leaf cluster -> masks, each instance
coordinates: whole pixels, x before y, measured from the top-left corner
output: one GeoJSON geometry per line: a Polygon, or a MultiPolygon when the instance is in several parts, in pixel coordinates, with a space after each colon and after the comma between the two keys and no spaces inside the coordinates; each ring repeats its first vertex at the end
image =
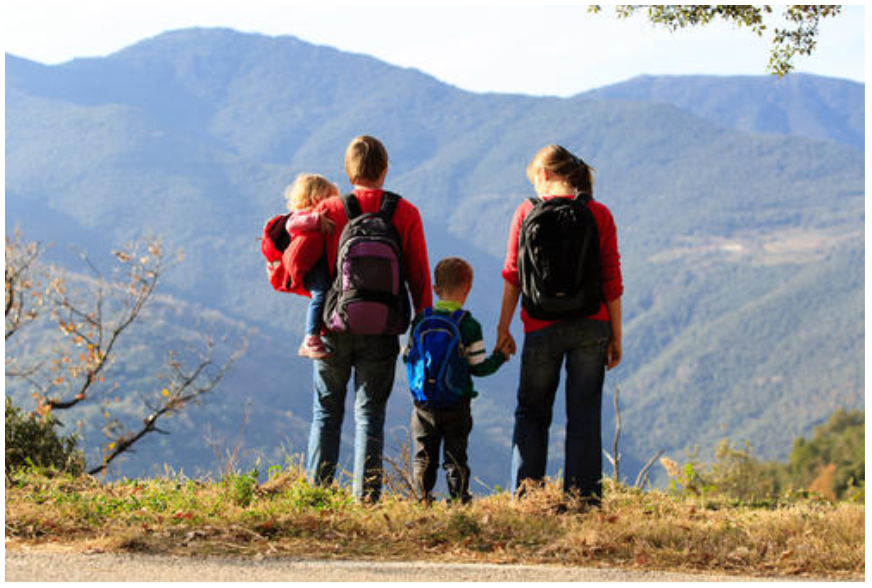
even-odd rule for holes
{"type": "MultiPolygon", "coordinates": [[[[772,73],[782,77],[794,69],[794,58],[799,55],[811,55],[816,47],[820,19],[834,17],[841,13],[841,5],[783,5],[782,24],[773,26],[770,22],[774,12],[773,7],[766,5],[616,5],[615,12],[621,18],[627,18],[639,12],[644,12],[646,17],[652,24],[664,27],[671,31],[691,27],[704,26],[716,20],[721,20],[749,30],[761,37],[771,28],[773,32],[768,69],[772,73]]],[[[595,5],[591,10],[598,13],[602,8],[595,5]]]]}

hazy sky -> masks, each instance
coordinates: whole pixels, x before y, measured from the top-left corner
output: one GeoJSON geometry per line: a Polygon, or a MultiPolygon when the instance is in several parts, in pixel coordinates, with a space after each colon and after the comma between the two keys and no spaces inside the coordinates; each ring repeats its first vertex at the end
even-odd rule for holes
{"type": "MultiPolygon", "coordinates": [[[[765,74],[770,40],[756,37],[752,32],[721,25],[674,33],[650,25],[641,17],[617,20],[609,6],[600,15],[589,14],[585,5],[450,5],[429,6],[406,2],[402,5],[316,5],[285,0],[3,0],[4,51],[44,63],[58,63],[77,57],[105,55],[164,31],[195,26],[228,28],[271,35],[292,35],[309,42],[373,56],[396,65],[413,67],[466,90],[565,96],[644,74],[765,74]]],[[[865,81],[864,43],[866,14],[863,6],[851,6],[840,17],[822,22],[818,52],[810,58],[797,58],[797,71],[865,81]]]]}

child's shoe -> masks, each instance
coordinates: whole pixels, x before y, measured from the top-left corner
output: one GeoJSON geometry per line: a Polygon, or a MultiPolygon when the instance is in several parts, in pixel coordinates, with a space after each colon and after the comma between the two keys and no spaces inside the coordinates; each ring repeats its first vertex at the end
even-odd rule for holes
{"type": "Polygon", "coordinates": [[[329,357],[330,355],[323,343],[322,339],[317,335],[308,335],[304,340],[299,349],[298,353],[300,356],[312,359],[323,359],[329,357]]]}

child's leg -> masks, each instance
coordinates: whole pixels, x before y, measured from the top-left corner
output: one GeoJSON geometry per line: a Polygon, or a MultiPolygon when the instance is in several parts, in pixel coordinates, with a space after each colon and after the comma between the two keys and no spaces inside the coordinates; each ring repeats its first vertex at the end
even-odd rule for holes
{"type": "Polygon", "coordinates": [[[413,446],[412,450],[413,460],[413,471],[416,487],[416,492],[421,499],[429,503],[432,499],[432,490],[435,485],[438,471],[440,436],[436,426],[434,414],[430,411],[413,406],[411,422],[411,434],[413,446]]]}
{"type": "Polygon", "coordinates": [[[312,295],[308,308],[306,319],[306,333],[309,335],[319,335],[323,324],[323,310],[327,292],[331,285],[327,263],[325,258],[321,258],[311,270],[306,275],[304,282],[305,287],[309,290],[312,295]]]}
{"type": "Polygon", "coordinates": [[[446,478],[451,498],[465,503],[471,500],[469,489],[470,470],[468,466],[467,448],[469,435],[472,429],[472,418],[470,404],[468,400],[458,407],[442,411],[441,423],[444,436],[444,451],[443,466],[446,471],[446,478]]]}

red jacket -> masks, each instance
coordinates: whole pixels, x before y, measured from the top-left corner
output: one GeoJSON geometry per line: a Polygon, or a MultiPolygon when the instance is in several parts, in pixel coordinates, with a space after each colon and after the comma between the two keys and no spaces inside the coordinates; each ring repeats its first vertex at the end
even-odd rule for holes
{"type": "MultiPolygon", "coordinates": [[[[314,212],[326,211],[328,218],[336,225],[332,235],[325,235],[317,231],[302,233],[294,238],[285,253],[285,262],[290,269],[293,292],[308,295],[302,284],[306,274],[322,255],[326,254],[330,273],[334,277],[340,236],[348,221],[341,201],[337,196],[321,202],[314,212]]],[[[432,305],[432,291],[429,262],[421,217],[416,207],[403,198],[399,202],[392,221],[399,232],[403,249],[404,271],[416,313],[432,305]]],[[[383,190],[354,190],[364,213],[374,213],[380,209],[383,190]]]]}
{"type": "MultiPolygon", "coordinates": [[[[601,260],[603,276],[603,294],[606,301],[615,300],[623,294],[623,287],[616,227],[610,210],[604,205],[592,199],[588,205],[596,221],[599,233],[601,260]]],[[[534,205],[529,200],[525,200],[517,207],[512,222],[507,247],[507,252],[502,274],[503,278],[516,286],[520,287],[520,280],[518,272],[518,247],[519,235],[522,222],[534,205]]],[[[530,317],[522,306],[521,315],[525,334],[552,325],[555,321],[544,321],[530,317]]],[[[610,319],[607,306],[604,301],[597,313],[587,318],[605,321],[610,319]]],[[[545,199],[556,197],[575,197],[574,196],[546,196],[545,199]]]]}

